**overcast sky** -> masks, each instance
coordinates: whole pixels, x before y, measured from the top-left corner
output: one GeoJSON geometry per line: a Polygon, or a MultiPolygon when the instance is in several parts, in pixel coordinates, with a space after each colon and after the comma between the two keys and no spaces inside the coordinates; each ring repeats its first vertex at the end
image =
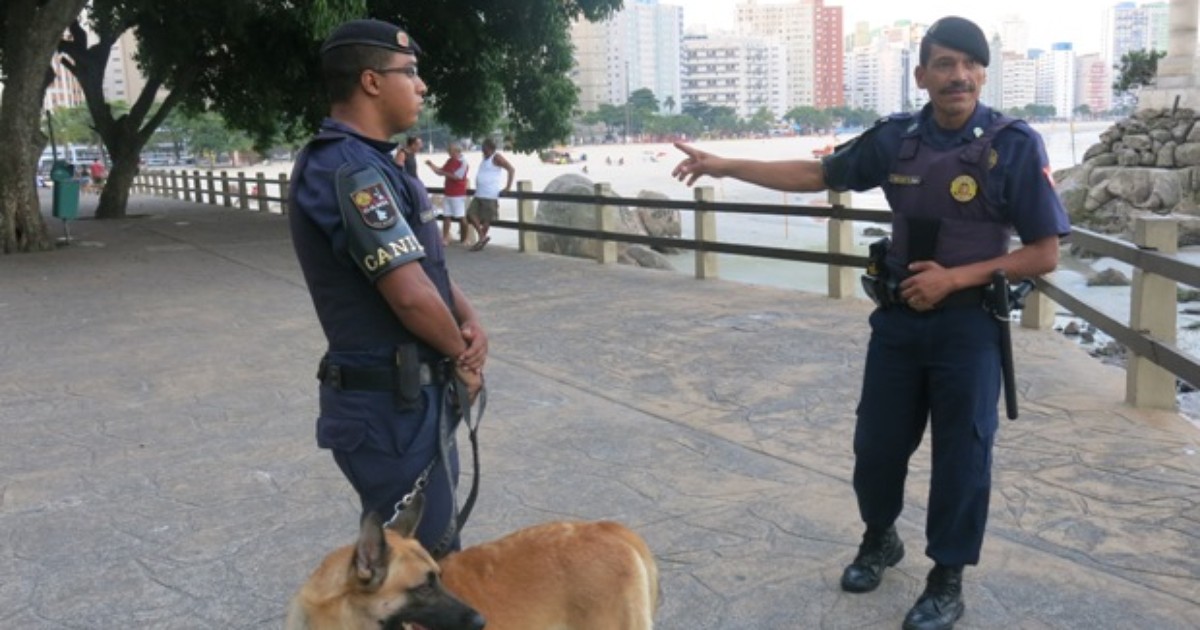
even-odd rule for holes
{"type": "MultiPolygon", "coordinates": [[[[842,6],[846,32],[857,22],[866,21],[874,26],[880,26],[904,19],[929,23],[947,14],[954,14],[976,21],[990,38],[1004,15],[1014,14],[1024,19],[1029,26],[1029,47],[1048,48],[1051,43],[1067,41],[1073,43],[1077,54],[1100,52],[1101,31],[1104,9],[1119,2],[1115,0],[968,0],[952,3],[941,0],[826,0],[827,6],[842,6]]],[[[685,29],[695,24],[706,25],[709,30],[734,27],[736,0],[659,0],[659,4],[681,6],[684,10],[685,29]]],[[[781,1],[759,0],[761,4],[781,3],[781,1]]]]}

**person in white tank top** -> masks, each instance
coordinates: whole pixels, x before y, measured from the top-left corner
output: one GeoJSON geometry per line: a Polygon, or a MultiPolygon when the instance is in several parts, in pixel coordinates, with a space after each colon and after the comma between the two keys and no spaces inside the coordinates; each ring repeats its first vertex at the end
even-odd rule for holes
{"type": "Polygon", "coordinates": [[[498,217],[498,199],[501,193],[510,191],[514,179],[515,169],[509,161],[496,151],[496,142],[488,137],[482,144],[483,159],[477,172],[475,195],[467,212],[467,219],[478,235],[478,240],[471,248],[472,252],[480,250],[491,240],[488,234],[491,222],[498,217]],[[507,171],[507,178],[501,189],[502,171],[507,171]]]}

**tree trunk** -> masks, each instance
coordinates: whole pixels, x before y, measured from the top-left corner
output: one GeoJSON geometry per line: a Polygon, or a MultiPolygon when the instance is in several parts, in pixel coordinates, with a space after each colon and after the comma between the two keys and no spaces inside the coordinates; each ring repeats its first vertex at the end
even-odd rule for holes
{"type": "Polygon", "coordinates": [[[10,90],[5,90],[5,106],[0,109],[0,136],[6,139],[6,149],[0,152],[0,228],[3,253],[42,251],[54,247],[41,211],[35,183],[37,162],[45,141],[36,125],[40,108],[17,107],[17,95],[10,96],[10,90]]]}
{"type": "Polygon", "coordinates": [[[99,219],[121,218],[127,216],[127,205],[132,182],[138,171],[142,144],[134,138],[124,138],[112,145],[120,150],[120,153],[110,153],[112,166],[100,197],[95,217],[99,219]]]}
{"type": "Polygon", "coordinates": [[[0,134],[6,149],[0,152],[0,251],[8,253],[46,250],[53,246],[38,201],[35,182],[37,161],[45,142],[39,128],[42,102],[45,91],[45,73],[57,44],[67,26],[79,13],[88,0],[5,0],[0,5],[0,25],[4,30],[0,37],[4,62],[5,88],[0,99],[0,134]]]}
{"type": "Polygon", "coordinates": [[[188,69],[178,71],[173,81],[174,88],[155,109],[155,96],[164,82],[164,76],[151,74],[128,112],[114,118],[112,109],[103,96],[103,79],[112,48],[124,28],[111,32],[101,33],[97,42],[88,47],[89,38],[77,20],[70,27],[71,37],[60,43],[59,50],[67,56],[63,63],[76,77],[84,94],[94,126],[112,160],[112,165],[95,214],[96,219],[110,219],[126,217],[129,189],[139,167],[141,150],[172,109],[181,101],[193,82],[196,73],[188,69]]]}

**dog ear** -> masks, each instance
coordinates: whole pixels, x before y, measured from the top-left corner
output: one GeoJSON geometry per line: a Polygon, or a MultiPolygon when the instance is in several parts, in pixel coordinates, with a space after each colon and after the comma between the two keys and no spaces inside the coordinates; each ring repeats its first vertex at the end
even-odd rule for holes
{"type": "Polygon", "coordinates": [[[411,501],[392,521],[388,527],[402,536],[406,538],[412,538],[418,527],[423,514],[425,500],[424,495],[420,493],[415,493],[411,501]]]}
{"type": "Polygon", "coordinates": [[[384,581],[387,573],[388,547],[384,536],[382,522],[380,516],[373,511],[366,514],[362,520],[354,558],[354,567],[357,578],[368,589],[376,587],[384,581]]]}

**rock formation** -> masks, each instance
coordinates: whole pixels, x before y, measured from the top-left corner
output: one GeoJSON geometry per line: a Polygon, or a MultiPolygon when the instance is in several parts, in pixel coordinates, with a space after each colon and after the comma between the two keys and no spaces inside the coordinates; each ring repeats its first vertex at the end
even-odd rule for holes
{"type": "MultiPolygon", "coordinates": [[[[617,216],[613,231],[623,233],[678,238],[681,234],[679,211],[670,209],[631,208],[617,205],[617,216]]],[[[599,230],[593,204],[542,200],[537,204],[536,219],[537,223],[580,229],[599,230]]],[[[597,258],[600,242],[594,239],[565,235],[538,233],[538,249],[543,252],[590,258],[597,258]]],[[[618,243],[618,259],[621,263],[661,269],[674,269],[669,260],[660,253],[640,244],[618,243]]],[[[569,173],[554,178],[545,189],[546,193],[592,196],[595,190],[593,181],[579,174],[569,173]]],[[[659,193],[643,191],[638,198],[667,198],[659,193]]]]}
{"type": "Polygon", "coordinates": [[[1180,246],[1200,242],[1200,219],[1196,204],[1200,196],[1200,125],[1196,125],[1196,113],[1190,109],[1153,109],[1139,111],[1131,117],[1118,122],[1101,134],[1099,142],[1088,149],[1081,165],[1055,173],[1057,188],[1073,224],[1103,233],[1130,237],[1133,217],[1139,214],[1178,215],[1180,219],[1180,246]]]}

